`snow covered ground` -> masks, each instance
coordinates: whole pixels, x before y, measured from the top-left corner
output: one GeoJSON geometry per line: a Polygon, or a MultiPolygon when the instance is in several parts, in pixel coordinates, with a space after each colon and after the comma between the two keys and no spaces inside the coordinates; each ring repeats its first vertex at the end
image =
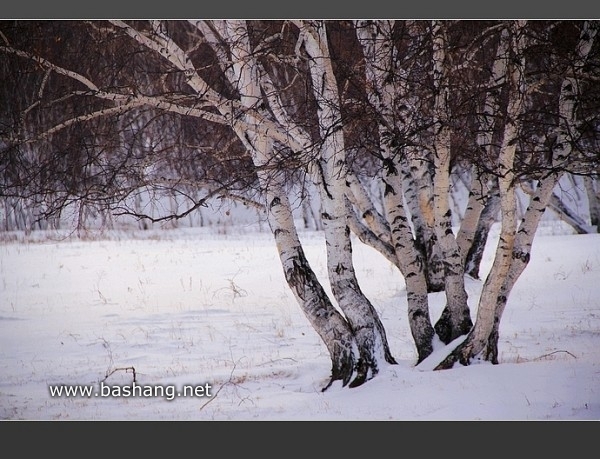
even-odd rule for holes
{"type": "MultiPolygon", "coordinates": [[[[543,231],[536,237],[531,262],[511,294],[501,327],[500,366],[483,363],[440,372],[430,371],[431,361],[415,368],[415,349],[407,326],[405,286],[399,272],[377,253],[356,241],[355,262],[360,284],[381,315],[398,365],[385,367],[377,377],[357,389],[342,388],[339,383],[322,393],[331,369],[326,350],[297,305],[284,280],[271,234],[256,232],[217,234],[200,229],[180,229],[159,232],[111,233],[80,239],[38,234],[0,243],[0,420],[550,420],[600,420],[600,235],[569,235],[543,231]],[[91,396],[52,396],[51,390],[91,390],[91,396]],[[139,392],[126,393],[134,379],[139,392]]],[[[321,233],[302,233],[308,259],[326,287],[324,242],[321,233]]],[[[468,280],[467,285],[474,318],[481,281],[468,280]]],[[[443,294],[431,294],[431,313],[434,320],[441,311],[443,294]]],[[[491,238],[482,269],[488,271],[496,238],[491,238]]]]}

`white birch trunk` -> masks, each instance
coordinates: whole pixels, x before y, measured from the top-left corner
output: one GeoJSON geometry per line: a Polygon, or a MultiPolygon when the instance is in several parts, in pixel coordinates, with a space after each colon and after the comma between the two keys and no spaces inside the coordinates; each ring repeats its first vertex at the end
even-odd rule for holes
{"type": "Polygon", "coordinates": [[[424,269],[429,292],[438,292],[445,290],[445,276],[442,252],[436,238],[434,228],[435,221],[434,214],[433,179],[429,167],[433,159],[430,152],[422,150],[411,149],[402,163],[403,184],[406,201],[413,225],[417,249],[421,252],[424,262],[424,269]]]}
{"type": "Polygon", "coordinates": [[[393,75],[394,69],[390,67],[395,51],[391,40],[393,23],[386,21],[357,21],[357,36],[362,45],[365,58],[365,71],[368,85],[371,89],[368,93],[370,103],[378,110],[381,120],[379,124],[380,146],[383,162],[381,170],[382,190],[385,216],[391,230],[391,238],[401,271],[405,279],[407,293],[408,317],[412,335],[416,345],[418,356],[418,364],[433,352],[433,337],[435,333],[431,324],[428,303],[428,290],[425,267],[426,261],[417,249],[404,206],[402,178],[400,174],[400,165],[388,139],[393,138],[396,120],[394,114],[394,98],[399,95],[404,96],[404,91],[395,87],[393,75]]]}
{"type": "Polygon", "coordinates": [[[402,272],[401,264],[400,266],[392,244],[391,237],[390,228],[386,220],[376,208],[363,185],[360,182],[353,172],[347,170],[346,181],[346,195],[348,199],[348,206],[347,213],[350,230],[358,237],[360,241],[373,248],[379,252],[402,272]],[[357,215],[357,213],[361,215],[361,220],[357,215]]]}
{"type": "MultiPolygon", "coordinates": [[[[346,321],[333,306],[307,261],[297,234],[289,201],[280,177],[273,177],[264,166],[272,160],[273,151],[271,139],[261,134],[257,131],[238,131],[239,136],[252,153],[262,186],[265,191],[268,220],[273,233],[286,279],[303,311],[328,348],[332,362],[332,377],[325,389],[335,381],[341,379],[344,386],[349,383],[354,370],[354,332],[346,321]]],[[[247,30],[244,23],[240,21],[227,21],[226,32],[232,55],[232,67],[239,92],[242,104],[247,107],[254,107],[262,98],[259,82],[259,69],[252,57],[247,30]]],[[[248,124],[259,124],[261,120],[253,119],[249,111],[244,115],[248,124]]]]}
{"type": "Polygon", "coordinates": [[[479,274],[480,266],[486,246],[489,233],[492,226],[496,221],[500,210],[500,199],[498,187],[496,181],[488,192],[485,198],[485,205],[479,216],[475,233],[473,239],[468,248],[465,261],[465,273],[475,279],[480,279],[479,274]]]}
{"type": "MultiPolygon", "coordinates": [[[[485,202],[483,198],[489,193],[491,186],[489,178],[480,176],[476,167],[473,167],[469,199],[466,210],[457,238],[457,242],[461,255],[463,265],[467,271],[467,264],[474,262],[469,257],[478,229],[481,230],[485,228],[489,229],[489,225],[480,225],[479,221],[485,208],[485,202]]],[[[487,94],[480,113],[477,117],[479,128],[477,139],[477,145],[488,157],[492,157],[494,145],[493,140],[493,134],[497,123],[496,120],[501,110],[499,97],[500,91],[491,91],[487,94]]],[[[505,82],[507,63],[505,57],[508,51],[509,43],[508,31],[505,27],[502,31],[488,83],[488,87],[497,87],[505,82]]],[[[478,271],[478,267],[470,266],[469,272],[478,271]]]]}
{"type": "MultiPolygon", "coordinates": [[[[349,383],[354,371],[355,360],[354,353],[355,344],[352,329],[342,315],[336,310],[310,266],[304,252],[295,227],[290,204],[284,187],[275,180],[266,172],[261,171],[258,175],[264,190],[267,204],[267,216],[270,228],[274,236],[278,252],[286,280],[296,299],[305,315],[328,349],[332,364],[331,379],[324,389],[328,388],[334,381],[341,380],[344,386],[349,383]]],[[[261,165],[259,160],[256,165],[261,165]]]]}
{"type": "Polygon", "coordinates": [[[590,177],[584,177],[583,179],[586,192],[588,200],[589,214],[590,218],[590,223],[596,230],[596,232],[600,232],[600,186],[598,183],[598,179],[590,177]]]}
{"type": "Polygon", "coordinates": [[[376,208],[365,189],[358,178],[352,171],[347,171],[346,181],[348,188],[348,196],[350,200],[359,210],[362,218],[365,222],[367,226],[374,234],[378,238],[385,243],[391,243],[390,229],[385,219],[376,208]]]}
{"type": "Polygon", "coordinates": [[[393,245],[391,243],[385,242],[378,237],[357,217],[350,204],[348,202],[348,208],[347,212],[348,218],[348,225],[351,231],[358,237],[360,241],[376,250],[386,258],[391,263],[395,266],[402,272],[402,268],[398,261],[393,245]]]}
{"type": "Polygon", "coordinates": [[[408,318],[411,331],[417,350],[418,355],[417,364],[422,361],[433,352],[433,339],[435,332],[431,322],[428,299],[428,288],[424,268],[425,263],[420,252],[416,250],[409,223],[403,204],[398,202],[398,197],[401,193],[402,187],[402,181],[397,169],[382,169],[382,177],[385,213],[392,229],[392,238],[397,256],[402,268],[406,286],[408,310],[408,318]]]}
{"type": "MultiPolygon", "coordinates": [[[[515,123],[523,104],[524,94],[524,76],[520,69],[524,68],[524,59],[522,51],[524,47],[523,23],[512,24],[513,30],[511,45],[520,61],[517,69],[514,62],[508,64],[510,90],[507,122],[500,154],[500,172],[506,170],[499,179],[502,213],[502,229],[494,263],[484,286],[479,305],[475,326],[465,341],[458,346],[451,355],[438,365],[437,369],[451,368],[457,360],[464,365],[468,365],[473,359],[480,357],[498,364],[498,342],[500,321],[511,291],[515,283],[529,262],[533,240],[540,220],[562,173],[557,169],[540,181],[517,232],[513,226],[516,221],[514,201],[514,192],[509,185],[511,173],[507,169],[514,154],[514,141],[518,127],[515,123]],[[509,199],[513,205],[511,209],[509,199]]],[[[568,157],[571,150],[569,140],[569,131],[575,126],[576,75],[564,79],[558,101],[560,117],[558,132],[559,142],[551,166],[557,167],[568,157]]],[[[586,23],[581,34],[577,50],[576,68],[580,68],[591,48],[596,32],[588,28],[586,23]]]]}
{"type": "Polygon", "coordinates": [[[484,284],[479,303],[475,325],[463,343],[436,368],[451,368],[457,360],[465,366],[483,351],[493,329],[497,303],[500,292],[510,269],[516,229],[516,206],[513,168],[516,149],[516,142],[519,130],[518,118],[524,106],[524,74],[521,70],[525,64],[522,51],[524,42],[523,33],[524,23],[509,23],[511,28],[510,43],[516,57],[511,58],[508,47],[505,56],[509,96],[506,121],[497,164],[497,170],[501,212],[501,230],[493,264],[484,284]]]}
{"type": "Polygon", "coordinates": [[[563,80],[558,102],[560,118],[558,129],[558,147],[552,159],[553,172],[539,182],[535,192],[532,196],[528,207],[518,229],[508,272],[498,295],[491,332],[485,343],[485,347],[482,352],[483,358],[495,364],[498,364],[498,351],[499,329],[501,319],[513,287],[529,262],[534,238],[540,221],[553,196],[553,191],[563,173],[559,167],[570,154],[572,149],[570,144],[571,132],[576,128],[577,120],[575,109],[578,96],[577,85],[578,71],[582,68],[591,50],[598,31],[597,27],[591,27],[587,21],[583,26],[578,44],[575,51],[574,67],[577,71],[563,80]]]}
{"type": "Polygon", "coordinates": [[[572,227],[577,234],[588,234],[596,232],[585,220],[570,209],[559,197],[554,191],[547,206],[555,212],[559,219],[572,227]]]}
{"type": "Polygon", "coordinates": [[[442,341],[447,344],[456,338],[469,332],[472,326],[464,282],[464,269],[460,252],[452,228],[450,201],[450,135],[448,97],[448,60],[446,56],[447,44],[444,25],[439,21],[434,21],[432,26],[433,42],[433,78],[435,89],[435,97],[433,110],[434,121],[437,130],[434,140],[434,163],[435,173],[433,182],[435,230],[435,234],[441,249],[444,263],[446,304],[441,316],[434,326],[436,332],[442,341]]]}
{"type": "Polygon", "coordinates": [[[304,36],[304,48],[309,57],[309,67],[314,93],[318,108],[319,127],[321,136],[320,157],[315,165],[322,176],[320,183],[323,225],[327,242],[327,257],[328,273],[333,294],[352,327],[358,344],[360,357],[355,380],[351,383],[352,387],[360,385],[377,374],[381,362],[396,363],[391,355],[383,327],[373,306],[360,289],[353,266],[350,230],[347,221],[346,196],[346,182],[347,168],[337,85],[331,62],[324,22],[305,22],[300,25],[300,31],[304,36]]]}
{"type": "MultiPolygon", "coordinates": [[[[500,321],[512,289],[515,283],[529,263],[533,241],[539,223],[551,198],[554,189],[561,175],[553,174],[539,184],[530,201],[530,205],[525,213],[514,241],[509,268],[506,273],[503,282],[495,300],[496,304],[494,310],[493,319],[491,319],[491,328],[488,336],[484,341],[484,346],[481,352],[483,358],[495,364],[498,364],[498,345],[500,321]]],[[[476,351],[480,347],[476,347],[472,354],[476,355],[476,351]]],[[[491,297],[487,301],[494,301],[491,297]]]]}
{"type": "Polygon", "coordinates": [[[488,182],[478,174],[477,170],[473,168],[469,194],[469,198],[456,240],[461,256],[461,262],[467,273],[467,262],[469,253],[475,239],[480,219],[485,208],[485,199],[490,190],[490,186],[488,182]]]}

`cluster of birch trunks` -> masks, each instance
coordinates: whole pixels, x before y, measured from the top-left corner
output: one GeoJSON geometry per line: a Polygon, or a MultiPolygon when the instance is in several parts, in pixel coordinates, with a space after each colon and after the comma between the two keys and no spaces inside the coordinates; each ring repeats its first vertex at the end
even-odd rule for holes
{"type": "MultiPolygon", "coordinates": [[[[437,365],[440,370],[482,359],[498,363],[499,324],[511,290],[529,261],[533,239],[544,210],[550,205],[581,233],[598,224],[598,152],[600,67],[596,21],[323,21],[313,20],[129,21],[111,20],[56,25],[42,43],[20,38],[8,25],[2,27],[0,54],[11,59],[1,72],[7,76],[19,61],[33,82],[17,109],[18,119],[2,140],[2,149],[20,161],[3,160],[5,199],[26,198],[25,185],[42,182],[43,173],[24,181],[25,166],[40,162],[39,151],[60,151],[56,139],[78,127],[89,132],[112,123],[124,148],[118,155],[92,145],[77,171],[88,182],[29,190],[41,206],[49,195],[64,197],[52,203],[59,208],[73,202],[109,202],[118,210],[138,190],[208,190],[207,195],[243,199],[263,208],[275,241],[285,277],[300,307],[330,353],[332,369],[328,388],[335,380],[354,388],[375,376],[383,363],[395,364],[382,320],[358,283],[352,260],[352,235],[376,249],[397,268],[406,285],[406,310],[419,364],[432,353],[436,338],[447,344],[460,337],[467,337],[437,365]],[[326,237],[327,271],[333,297],[329,297],[305,256],[294,218],[291,190],[306,181],[317,191],[320,211],[317,217],[326,237]],[[485,278],[475,318],[470,313],[464,275],[479,276],[479,265],[492,223],[499,222],[500,234],[491,269],[485,278]],[[590,221],[568,211],[556,193],[556,185],[565,173],[584,178],[590,221]],[[70,61],[59,52],[69,39],[69,27],[88,38],[84,45],[98,50],[103,66],[95,68],[93,60],[70,61]],[[458,224],[451,203],[453,173],[468,178],[468,201],[458,224]],[[184,146],[187,118],[203,125],[203,148],[184,146]],[[446,306],[435,322],[429,314],[428,293],[445,291],[446,306]],[[238,167],[222,169],[218,184],[208,182],[205,169],[215,170],[235,151],[238,167]],[[160,131],[144,129],[164,113],[169,121],[160,131]],[[168,159],[172,151],[193,150],[185,160],[168,159]],[[529,199],[526,208],[518,215],[517,192],[529,199]],[[118,55],[122,66],[109,64],[118,55]]],[[[185,212],[167,216],[181,218],[205,204],[196,198],[185,212]]]]}

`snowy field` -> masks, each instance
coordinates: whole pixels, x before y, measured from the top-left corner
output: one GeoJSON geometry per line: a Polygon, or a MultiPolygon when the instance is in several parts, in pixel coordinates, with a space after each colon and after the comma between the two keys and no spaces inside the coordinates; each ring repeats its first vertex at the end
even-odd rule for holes
{"type": "MultiPolygon", "coordinates": [[[[326,350],[297,305],[284,280],[271,234],[258,232],[214,234],[196,228],[157,232],[111,233],[80,239],[36,234],[0,243],[0,419],[11,420],[600,420],[600,235],[567,235],[544,230],[536,237],[531,262],[513,290],[501,324],[500,366],[483,363],[440,372],[429,371],[430,361],[415,368],[416,355],[406,319],[406,294],[400,273],[376,252],[355,242],[355,262],[360,284],[381,315],[398,365],[385,367],[377,377],[359,388],[347,389],[336,383],[326,393],[320,390],[328,381],[330,364],[326,350]],[[52,396],[51,390],[91,390],[91,396],[52,396]],[[125,388],[138,386],[138,393],[127,393],[125,388]],[[176,397],[185,388],[193,393],[176,397]]],[[[320,233],[302,233],[307,255],[317,274],[326,286],[324,242],[320,233]]],[[[468,279],[467,286],[474,318],[481,282],[468,279]]],[[[435,321],[443,305],[443,294],[432,294],[431,315],[435,321]]],[[[484,261],[483,271],[489,270],[495,239],[491,239],[484,261]]]]}

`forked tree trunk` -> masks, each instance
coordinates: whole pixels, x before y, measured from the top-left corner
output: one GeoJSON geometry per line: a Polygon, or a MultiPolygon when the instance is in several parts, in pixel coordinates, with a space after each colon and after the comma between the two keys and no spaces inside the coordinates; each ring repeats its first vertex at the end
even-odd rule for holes
{"type": "MultiPolygon", "coordinates": [[[[355,332],[332,304],[319,281],[309,265],[304,253],[296,230],[289,200],[283,185],[281,176],[272,176],[264,166],[272,160],[274,154],[272,140],[257,132],[237,130],[237,134],[252,154],[265,195],[268,221],[275,240],[286,280],[306,316],[327,347],[332,363],[331,380],[323,389],[327,389],[335,380],[341,380],[344,386],[349,383],[355,368],[354,347],[356,343],[354,336],[355,332]]],[[[259,85],[259,69],[253,59],[245,24],[237,21],[228,21],[226,31],[232,57],[232,68],[235,79],[232,83],[236,84],[244,106],[251,107],[262,97],[259,85]]],[[[253,119],[249,112],[244,116],[248,125],[259,124],[261,120],[253,119]]]]}
{"type": "Polygon", "coordinates": [[[245,142],[252,153],[254,162],[257,167],[259,179],[266,199],[267,216],[270,228],[274,236],[279,256],[287,283],[305,315],[328,349],[332,365],[330,381],[322,390],[329,388],[334,381],[341,380],[344,387],[350,382],[357,363],[354,356],[355,339],[354,332],[346,320],[333,305],[307,260],[299,239],[288,197],[280,177],[273,177],[263,166],[270,162],[272,153],[269,140],[249,132],[244,132],[245,142]]]}
{"type": "Polygon", "coordinates": [[[314,165],[315,175],[322,173],[319,183],[321,192],[322,218],[326,239],[328,273],[332,290],[337,302],[350,324],[357,343],[359,354],[356,378],[350,384],[351,388],[360,385],[377,374],[382,362],[396,363],[391,354],[384,328],[374,307],[360,289],[353,266],[350,230],[347,221],[346,194],[346,179],[347,169],[337,86],[331,62],[324,21],[317,23],[301,23],[300,27],[304,40],[304,47],[309,57],[309,67],[317,109],[321,138],[320,157],[314,165]]]}
{"type": "MultiPolygon", "coordinates": [[[[479,305],[476,323],[466,340],[435,368],[438,369],[451,368],[457,361],[466,365],[479,356],[494,363],[498,363],[498,345],[500,321],[511,291],[515,283],[529,262],[532,244],[539,221],[552,196],[552,192],[562,173],[554,172],[541,180],[517,232],[515,226],[516,222],[514,196],[514,187],[509,183],[513,180],[512,165],[518,129],[517,121],[524,104],[524,78],[522,70],[525,66],[523,53],[524,43],[523,23],[510,23],[512,30],[510,41],[514,55],[506,55],[508,71],[509,97],[506,123],[499,161],[499,181],[502,217],[502,228],[494,263],[484,285],[479,305]]],[[[550,167],[555,167],[563,163],[571,152],[570,140],[572,131],[576,126],[577,74],[566,77],[563,81],[558,102],[560,120],[557,128],[558,142],[550,167]]],[[[581,69],[590,50],[597,31],[586,23],[581,33],[573,68],[581,69]]]]}
{"type": "Polygon", "coordinates": [[[383,166],[380,170],[385,218],[391,231],[391,239],[406,286],[409,324],[418,355],[418,364],[433,352],[433,338],[435,334],[430,318],[428,300],[428,288],[425,268],[426,260],[417,247],[404,206],[401,166],[389,140],[393,139],[395,126],[394,107],[394,99],[403,91],[394,85],[394,70],[391,66],[395,51],[392,41],[392,33],[393,23],[386,21],[375,23],[371,21],[357,21],[357,36],[362,46],[365,59],[365,74],[372,90],[368,94],[369,100],[381,116],[381,121],[378,126],[380,141],[380,149],[383,159],[383,166]]]}
{"type": "Polygon", "coordinates": [[[585,22],[576,48],[573,68],[578,70],[573,74],[569,75],[562,82],[558,103],[560,119],[557,131],[558,137],[558,144],[551,165],[555,171],[539,181],[535,192],[530,199],[530,203],[517,233],[514,247],[512,253],[512,262],[506,278],[499,293],[492,328],[482,353],[484,359],[498,364],[498,346],[500,321],[512,289],[518,279],[530,261],[532,245],[537,228],[546,208],[552,201],[553,191],[563,173],[555,169],[568,158],[572,151],[570,140],[573,132],[577,127],[576,103],[578,98],[578,74],[583,68],[594,42],[598,29],[585,22]]]}
{"type": "MultiPolygon", "coordinates": [[[[274,236],[279,256],[287,283],[293,293],[303,312],[328,349],[332,366],[330,382],[322,389],[327,389],[334,381],[341,380],[344,386],[349,383],[354,372],[355,362],[353,347],[355,342],[352,329],[342,315],[336,310],[310,266],[305,255],[295,227],[291,207],[283,186],[276,184],[272,177],[266,172],[259,172],[259,178],[265,193],[269,226],[274,236]]],[[[256,161],[259,166],[261,161],[256,161]]]]}
{"type": "Polygon", "coordinates": [[[506,63],[508,101],[506,121],[496,169],[500,196],[501,220],[501,230],[493,264],[484,284],[479,303],[475,325],[464,341],[435,368],[438,369],[452,368],[457,361],[467,366],[484,351],[493,332],[500,297],[512,264],[514,243],[516,236],[516,198],[514,186],[514,161],[516,150],[516,141],[519,130],[518,118],[524,106],[525,95],[523,70],[525,66],[523,51],[524,39],[522,34],[524,23],[509,23],[511,34],[503,34],[501,40],[510,40],[510,46],[506,46],[506,53],[502,57],[506,63]]]}
{"type": "MultiPolygon", "coordinates": [[[[478,169],[475,165],[472,169],[472,176],[470,188],[470,194],[464,218],[457,236],[457,243],[461,252],[462,261],[466,274],[478,280],[480,265],[490,229],[500,209],[500,200],[496,177],[481,176],[478,169]]],[[[479,148],[488,157],[493,157],[496,149],[494,137],[499,121],[499,115],[501,111],[501,91],[489,91],[484,99],[482,106],[477,116],[478,130],[476,141],[479,148]]],[[[505,27],[502,32],[491,69],[488,86],[492,88],[504,84],[506,76],[506,56],[509,44],[508,31],[505,27]]]]}
{"type": "Polygon", "coordinates": [[[407,203],[413,225],[417,249],[421,252],[424,262],[424,269],[428,287],[428,292],[439,292],[445,290],[445,276],[443,256],[434,228],[435,223],[433,185],[433,175],[430,169],[433,159],[432,154],[427,151],[418,151],[412,148],[402,163],[403,185],[407,203]]]}
{"type": "Polygon", "coordinates": [[[451,211],[449,202],[450,178],[450,135],[449,116],[448,61],[446,55],[448,49],[444,26],[440,21],[434,21],[433,26],[433,77],[435,89],[435,97],[433,110],[436,127],[434,161],[435,173],[433,183],[435,230],[437,241],[441,249],[444,265],[446,305],[434,328],[442,342],[449,343],[458,337],[468,333],[472,325],[464,282],[464,268],[459,248],[452,229],[451,211]]]}
{"type": "MultiPolygon", "coordinates": [[[[245,23],[241,21],[222,23],[217,27],[204,27],[204,23],[194,23],[199,30],[212,35],[218,40],[207,40],[221,58],[231,52],[233,66],[224,66],[224,73],[234,87],[238,88],[241,98],[239,102],[225,97],[215,91],[201,78],[187,53],[170,38],[160,22],[152,21],[153,33],[149,35],[141,32],[121,21],[110,21],[116,26],[122,29],[141,45],[156,52],[185,75],[187,84],[196,92],[203,104],[210,104],[218,114],[216,120],[229,120],[234,131],[240,140],[249,150],[255,163],[259,168],[272,159],[273,151],[271,142],[275,139],[284,143],[290,141],[288,134],[281,131],[276,123],[256,110],[255,103],[262,98],[259,86],[259,68],[252,55],[245,23]]],[[[279,184],[274,183],[271,189],[269,177],[261,171],[260,179],[265,189],[269,221],[276,241],[285,276],[303,311],[328,348],[332,362],[332,376],[328,386],[340,379],[345,386],[350,380],[355,369],[353,332],[341,314],[334,308],[307,262],[298,239],[287,197],[279,184]]],[[[197,113],[205,119],[213,119],[213,112],[197,113]]],[[[185,114],[193,112],[194,108],[186,108],[185,114]]],[[[142,96],[137,96],[141,100],[147,100],[142,96]]]]}
{"type": "MultiPolygon", "coordinates": [[[[342,295],[336,299],[351,327],[355,340],[355,346],[358,350],[357,374],[355,379],[351,384],[352,388],[359,385],[377,373],[380,359],[390,363],[395,363],[388,345],[384,327],[375,310],[359,289],[354,297],[358,302],[352,300],[345,291],[343,284],[339,284],[339,274],[332,269],[329,260],[337,256],[328,252],[328,272],[334,295],[342,295]],[[359,330],[358,336],[354,330],[359,330]],[[335,281],[341,289],[336,286],[335,281]]],[[[323,167],[323,157],[312,162],[309,172],[323,199],[330,196],[330,189],[334,189],[337,199],[334,206],[330,203],[329,213],[321,202],[322,214],[321,222],[324,226],[328,251],[333,244],[344,251],[345,266],[350,266],[351,272],[349,277],[352,287],[359,288],[353,270],[349,233],[346,228],[336,233],[326,226],[331,215],[340,210],[340,203],[345,207],[344,214],[348,227],[354,226],[360,236],[375,237],[371,231],[357,222],[353,213],[348,211],[348,197],[354,197],[348,184],[345,165],[331,178],[331,171],[323,167]],[[333,234],[342,235],[341,239],[333,234]]],[[[310,135],[292,120],[277,94],[277,90],[268,74],[263,70],[261,74],[261,85],[276,118],[281,124],[299,143],[299,150],[311,152],[315,149],[310,135]]],[[[332,78],[331,69],[319,69],[314,72],[325,71],[324,78],[332,78]]],[[[379,249],[385,254],[387,250],[385,242],[381,242],[379,249]]],[[[334,97],[330,91],[318,97],[334,97]]],[[[327,147],[331,147],[332,139],[327,137],[327,147]]],[[[327,157],[328,152],[320,151],[319,156],[327,157]]],[[[329,51],[318,47],[317,52],[329,51]]],[[[301,23],[298,27],[307,32],[301,23]]],[[[333,142],[337,142],[340,137],[334,137],[333,142]]]]}
{"type": "Polygon", "coordinates": [[[493,363],[498,364],[498,346],[500,322],[512,288],[530,261],[532,244],[540,221],[551,198],[555,186],[560,178],[560,174],[552,174],[538,184],[536,191],[531,197],[530,202],[518,230],[512,252],[512,257],[510,267],[497,297],[497,304],[494,313],[492,328],[482,353],[484,359],[493,363]]]}

